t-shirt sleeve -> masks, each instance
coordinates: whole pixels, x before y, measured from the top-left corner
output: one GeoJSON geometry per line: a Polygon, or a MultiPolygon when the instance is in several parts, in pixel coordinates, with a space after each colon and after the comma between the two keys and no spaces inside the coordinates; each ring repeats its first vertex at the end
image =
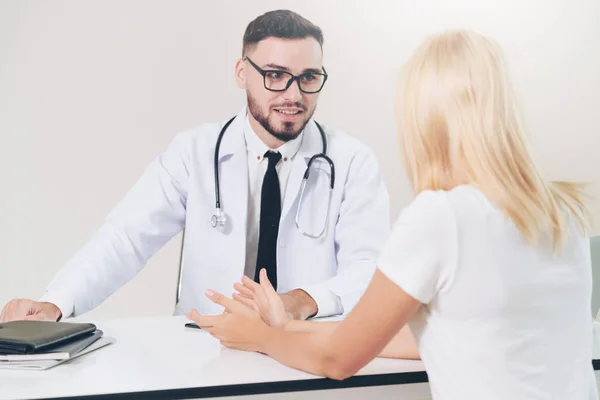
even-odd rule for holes
{"type": "Polygon", "coordinates": [[[380,257],[378,265],[379,270],[409,295],[424,304],[428,304],[443,288],[450,278],[455,267],[457,248],[457,235],[456,224],[452,208],[444,191],[426,191],[419,194],[413,202],[401,212],[393,227],[392,233],[385,246],[380,257]]]}

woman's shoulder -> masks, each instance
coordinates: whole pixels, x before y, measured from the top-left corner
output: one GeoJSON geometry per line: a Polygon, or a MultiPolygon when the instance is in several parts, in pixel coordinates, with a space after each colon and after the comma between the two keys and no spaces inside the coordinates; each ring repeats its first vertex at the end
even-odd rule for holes
{"type": "Polygon", "coordinates": [[[487,209],[492,205],[479,189],[471,185],[462,185],[449,190],[427,190],[420,192],[410,204],[405,208],[406,213],[419,215],[424,214],[438,217],[442,214],[452,214],[462,209],[473,210],[473,206],[480,209],[487,209]]]}

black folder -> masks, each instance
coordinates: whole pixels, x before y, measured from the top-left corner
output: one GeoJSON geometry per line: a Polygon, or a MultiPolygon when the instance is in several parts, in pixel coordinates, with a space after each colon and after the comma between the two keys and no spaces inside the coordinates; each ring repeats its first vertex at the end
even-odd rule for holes
{"type": "Polygon", "coordinates": [[[12,322],[0,323],[0,354],[30,354],[43,352],[51,349],[59,345],[63,345],[71,341],[75,341],[87,336],[96,330],[96,325],[88,323],[76,323],[41,321],[10,321],[12,322]]]}

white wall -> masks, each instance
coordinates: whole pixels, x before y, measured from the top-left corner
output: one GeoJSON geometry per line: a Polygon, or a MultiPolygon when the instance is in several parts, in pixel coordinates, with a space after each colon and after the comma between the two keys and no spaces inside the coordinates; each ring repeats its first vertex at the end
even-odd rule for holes
{"type": "MultiPolygon", "coordinates": [[[[275,8],[293,8],[322,27],[325,35],[325,65],[331,76],[320,100],[317,119],[344,129],[372,146],[379,155],[392,200],[394,216],[412,198],[398,160],[392,102],[397,69],[425,34],[452,27],[472,28],[496,38],[504,46],[510,61],[539,162],[548,177],[593,181],[592,192],[598,198],[590,202],[596,217],[600,219],[600,44],[600,1],[594,0],[483,1],[479,0],[441,1],[384,0],[354,1],[149,1],[135,0],[91,1],[0,1],[0,306],[13,297],[38,297],[60,266],[87,240],[109,210],[138,177],[144,167],[181,130],[202,122],[221,120],[237,112],[245,99],[234,83],[234,64],[240,53],[242,34],[248,22],[260,13],[275,8]]],[[[177,237],[155,256],[140,275],[92,313],[113,316],[169,314],[173,308],[179,243],[177,237]]]]}

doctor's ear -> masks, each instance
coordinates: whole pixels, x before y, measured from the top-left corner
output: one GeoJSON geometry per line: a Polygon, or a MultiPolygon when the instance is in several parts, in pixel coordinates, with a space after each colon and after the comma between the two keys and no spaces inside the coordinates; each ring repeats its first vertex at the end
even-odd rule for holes
{"type": "Polygon", "coordinates": [[[246,67],[245,63],[241,57],[237,62],[235,66],[235,69],[236,81],[239,88],[244,90],[247,88],[246,81],[246,71],[245,67],[246,67]]]}

